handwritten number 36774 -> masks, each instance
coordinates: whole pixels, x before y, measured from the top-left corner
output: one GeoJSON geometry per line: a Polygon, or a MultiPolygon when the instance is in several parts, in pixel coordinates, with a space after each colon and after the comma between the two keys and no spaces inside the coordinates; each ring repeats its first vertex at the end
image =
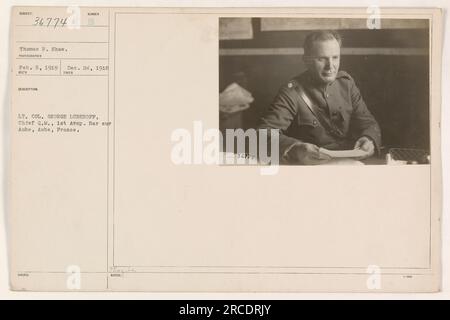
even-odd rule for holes
{"type": "Polygon", "coordinates": [[[55,27],[53,28],[60,27],[64,27],[67,23],[67,18],[47,17],[36,17],[34,21],[34,26],[49,27],[55,27]]]}

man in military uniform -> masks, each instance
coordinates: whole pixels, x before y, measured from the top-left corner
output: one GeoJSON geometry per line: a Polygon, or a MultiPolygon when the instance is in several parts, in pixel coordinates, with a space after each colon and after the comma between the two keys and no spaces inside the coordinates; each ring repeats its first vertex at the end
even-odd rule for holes
{"type": "Polygon", "coordinates": [[[368,109],[354,81],[347,72],[339,71],[341,40],[339,34],[333,31],[316,31],[307,36],[304,45],[304,61],[308,70],[294,78],[281,88],[275,99],[261,119],[258,127],[266,129],[280,129],[279,148],[281,162],[289,164],[320,164],[329,161],[330,157],[324,153],[320,147],[332,150],[362,149],[366,155],[359,159],[369,157],[379,150],[381,142],[381,135],[379,125],[368,109]]]}

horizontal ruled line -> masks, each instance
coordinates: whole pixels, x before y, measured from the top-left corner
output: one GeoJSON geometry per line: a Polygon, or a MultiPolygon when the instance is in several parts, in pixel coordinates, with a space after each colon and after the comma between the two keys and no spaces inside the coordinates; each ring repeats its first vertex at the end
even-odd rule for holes
{"type": "MultiPolygon", "coordinates": [[[[422,48],[341,48],[341,55],[408,55],[406,56],[428,55],[429,53],[428,49],[422,48]]],[[[235,56],[268,55],[303,55],[304,51],[303,48],[232,48],[226,49],[220,49],[218,53],[222,56],[235,56]]]]}
{"type": "Polygon", "coordinates": [[[94,75],[75,75],[59,74],[47,74],[49,75],[43,74],[16,74],[16,76],[55,76],[59,77],[66,76],[70,77],[79,76],[108,76],[108,74],[94,75]]]}
{"type": "MultiPolygon", "coordinates": [[[[366,270],[368,266],[326,266],[328,267],[322,266],[188,266],[190,265],[182,266],[169,265],[149,266],[117,266],[116,264],[115,268],[203,268],[207,269],[209,268],[218,269],[222,268],[243,269],[253,269],[251,268],[260,269],[313,269],[362,269],[366,270]]],[[[403,267],[405,266],[397,267],[392,267],[390,266],[386,267],[380,266],[380,269],[387,269],[410,270],[430,270],[430,268],[424,267],[403,267]]]]}
{"type": "MultiPolygon", "coordinates": [[[[52,25],[48,26],[30,25],[14,25],[17,27],[34,27],[39,28],[37,27],[44,28],[48,28],[52,29],[59,28],[70,28],[67,26],[56,26],[52,25]]],[[[106,28],[109,26],[105,25],[79,25],[80,28],[85,27],[83,28],[92,27],[97,27],[106,28]]],[[[76,29],[76,27],[74,25],[72,29],[76,29]]]]}
{"type": "Polygon", "coordinates": [[[56,58],[38,57],[16,57],[16,59],[25,60],[108,60],[108,58],[56,58]]]}
{"type": "MultiPolygon", "coordinates": [[[[368,276],[367,272],[278,272],[256,271],[253,272],[249,271],[243,272],[221,271],[216,271],[214,272],[210,271],[206,272],[194,271],[175,271],[177,272],[169,271],[112,271],[110,272],[79,272],[82,274],[267,274],[290,275],[296,275],[294,274],[303,275],[357,275],[368,276]]],[[[387,273],[383,273],[383,275],[403,276],[407,275],[418,276],[433,276],[435,273],[414,273],[392,272],[387,273]]],[[[64,271],[28,271],[26,272],[19,272],[22,274],[68,274],[64,271]]]]}
{"type": "Polygon", "coordinates": [[[28,40],[19,40],[21,41],[16,41],[16,43],[78,43],[76,44],[82,43],[91,44],[95,43],[102,44],[106,44],[109,42],[105,41],[46,41],[28,40]]]}

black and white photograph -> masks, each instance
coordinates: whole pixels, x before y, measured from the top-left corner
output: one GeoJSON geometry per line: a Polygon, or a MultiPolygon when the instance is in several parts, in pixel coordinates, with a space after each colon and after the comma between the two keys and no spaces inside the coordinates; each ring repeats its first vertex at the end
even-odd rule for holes
{"type": "MultiPolygon", "coordinates": [[[[280,164],[293,165],[346,164],[430,164],[430,73],[429,64],[430,54],[429,21],[425,19],[384,19],[375,17],[368,19],[338,18],[220,18],[219,80],[219,127],[225,138],[227,130],[279,130],[278,148],[280,164]]],[[[232,146],[224,138],[223,149],[228,152],[240,152],[232,146]]],[[[245,155],[254,156],[250,141],[246,140],[245,155]]]]}

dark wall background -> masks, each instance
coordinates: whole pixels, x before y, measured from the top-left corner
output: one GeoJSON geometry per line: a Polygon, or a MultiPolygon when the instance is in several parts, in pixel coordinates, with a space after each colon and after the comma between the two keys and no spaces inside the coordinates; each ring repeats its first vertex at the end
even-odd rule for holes
{"type": "MultiPolygon", "coordinates": [[[[345,55],[341,56],[341,69],[350,73],[355,80],[369,108],[381,125],[384,147],[420,148],[429,150],[429,54],[413,55],[345,55]]],[[[251,92],[255,99],[250,108],[241,114],[220,116],[220,129],[240,127],[244,129],[254,127],[258,119],[274,98],[280,86],[306,69],[299,55],[219,55],[220,92],[232,82],[236,82],[251,92]]],[[[389,30],[340,30],[345,48],[423,48],[427,53],[429,42],[427,29],[391,29],[389,30]]],[[[254,38],[250,40],[220,40],[220,49],[271,48],[298,48],[302,46],[305,37],[310,31],[260,31],[260,19],[252,18],[254,38]]]]}

